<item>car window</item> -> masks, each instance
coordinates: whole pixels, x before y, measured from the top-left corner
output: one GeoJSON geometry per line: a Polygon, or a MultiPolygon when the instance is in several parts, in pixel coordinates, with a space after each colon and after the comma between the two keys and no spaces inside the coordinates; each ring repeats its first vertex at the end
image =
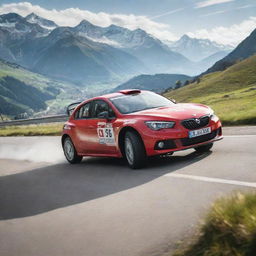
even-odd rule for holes
{"type": "Polygon", "coordinates": [[[115,117],[115,114],[113,110],[109,105],[108,103],[102,100],[96,100],[92,103],[94,103],[92,109],[92,117],[94,118],[98,118],[98,115],[103,112],[106,111],[108,112],[109,117],[115,117]]]}
{"type": "Polygon", "coordinates": [[[91,118],[91,102],[90,102],[88,103],[87,103],[81,107],[80,108],[77,112],[76,110],[75,116],[75,119],[82,119],[91,118]]]}

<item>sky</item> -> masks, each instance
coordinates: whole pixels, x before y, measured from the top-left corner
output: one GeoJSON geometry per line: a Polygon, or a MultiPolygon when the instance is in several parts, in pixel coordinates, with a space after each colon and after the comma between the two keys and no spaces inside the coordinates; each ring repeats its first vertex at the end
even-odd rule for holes
{"type": "Polygon", "coordinates": [[[75,26],[85,19],[96,25],[105,27],[113,24],[132,29],[140,28],[145,30],[149,33],[163,41],[173,41],[177,40],[184,34],[197,38],[209,39],[218,43],[235,46],[250,34],[256,27],[256,0],[36,0],[24,1],[0,0],[0,14],[11,12],[16,12],[23,16],[27,15],[32,12],[45,18],[55,21],[58,25],[65,26],[75,26]]]}

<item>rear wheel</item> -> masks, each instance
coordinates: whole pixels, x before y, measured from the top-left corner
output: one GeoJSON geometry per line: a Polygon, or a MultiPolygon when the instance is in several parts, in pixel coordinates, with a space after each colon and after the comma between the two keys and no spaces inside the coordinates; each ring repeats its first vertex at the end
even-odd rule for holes
{"type": "Polygon", "coordinates": [[[73,143],[70,138],[71,137],[66,137],[63,144],[63,148],[64,154],[68,162],[72,163],[70,164],[80,163],[83,157],[78,155],[73,143]]]}
{"type": "Polygon", "coordinates": [[[214,143],[210,143],[208,144],[194,148],[197,152],[204,153],[202,152],[207,152],[212,148],[213,144],[214,143]]]}
{"type": "Polygon", "coordinates": [[[125,136],[124,143],[124,150],[125,156],[127,160],[128,164],[132,169],[136,169],[141,168],[146,165],[147,159],[147,157],[144,145],[140,137],[136,133],[132,132],[127,132],[125,136]]]}

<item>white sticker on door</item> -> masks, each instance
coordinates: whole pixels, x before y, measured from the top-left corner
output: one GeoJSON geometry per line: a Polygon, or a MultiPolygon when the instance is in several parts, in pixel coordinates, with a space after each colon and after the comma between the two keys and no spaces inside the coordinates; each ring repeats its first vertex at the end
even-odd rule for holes
{"type": "Polygon", "coordinates": [[[99,143],[102,144],[111,145],[115,145],[115,138],[113,129],[112,124],[109,124],[101,122],[99,124],[98,122],[97,134],[98,132],[99,143]]]}

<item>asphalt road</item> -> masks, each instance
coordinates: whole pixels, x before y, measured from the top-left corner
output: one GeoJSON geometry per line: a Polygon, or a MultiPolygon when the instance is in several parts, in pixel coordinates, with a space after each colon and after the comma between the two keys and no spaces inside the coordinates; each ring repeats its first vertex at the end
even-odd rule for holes
{"type": "Polygon", "coordinates": [[[199,224],[213,201],[219,197],[240,190],[244,191],[256,189],[256,127],[224,128],[225,139],[216,143],[211,152],[204,154],[199,154],[191,150],[176,153],[171,157],[159,160],[151,159],[147,168],[142,170],[130,170],[124,161],[119,159],[97,158],[86,158],[80,165],[70,165],[65,162],[60,147],[58,137],[24,137],[0,138],[0,256],[46,256],[117,256],[160,255],[168,249],[173,250],[177,242],[194,234],[199,224]]]}

